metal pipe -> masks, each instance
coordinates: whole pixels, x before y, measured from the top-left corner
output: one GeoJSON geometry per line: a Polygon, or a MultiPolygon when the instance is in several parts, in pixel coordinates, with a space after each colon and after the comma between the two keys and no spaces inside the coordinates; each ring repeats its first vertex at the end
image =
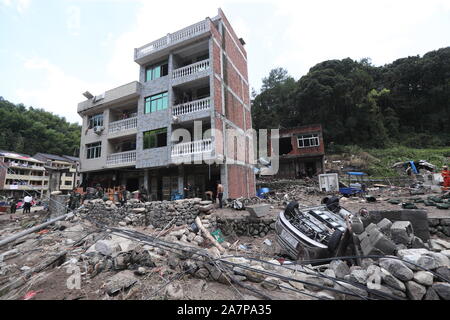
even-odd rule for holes
{"type": "Polygon", "coordinates": [[[69,215],[74,214],[71,212],[52,219],[44,223],[28,229],[1,240],[0,241],[0,247],[13,241],[33,232],[41,229],[60,220],[64,219],[69,215]]]}

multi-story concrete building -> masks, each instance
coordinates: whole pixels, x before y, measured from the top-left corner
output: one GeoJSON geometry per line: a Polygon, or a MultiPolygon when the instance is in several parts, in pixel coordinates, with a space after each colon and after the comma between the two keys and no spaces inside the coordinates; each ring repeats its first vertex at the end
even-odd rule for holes
{"type": "Polygon", "coordinates": [[[78,172],[79,164],[79,158],[75,157],[67,156],[60,156],[51,154],[41,153],[36,153],[33,157],[38,160],[42,161],[48,167],[56,169],[67,169],[66,173],[62,171],[59,186],[59,190],[65,193],[80,185],[80,173],[78,172]]]}
{"type": "Polygon", "coordinates": [[[36,197],[41,197],[47,194],[49,178],[45,170],[43,162],[29,156],[6,151],[0,151],[0,190],[2,195],[8,197],[16,196],[17,197],[22,197],[28,194],[30,194],[36,197]]]}
{"type": "Polygon", "coordinates": [[[253,137],[250,131],[252,127],[247,68],[247,56],[243,40],[237,36],[220,8],[216,17],[209,18],[135,49],[134,60],[140,65],[139,81],[129,83],[94,97],[86,92],[88,100],[78,104],[78,112],[83,119],[80,153],[81,172],[85,175],[84,186],[91,186],[99,183],[104,187],[124,185],[131,191],[136,190],[143,185],[148,189],[153,199],[169,199],[177,192],[182,194],[185,187],[192,189],[195,196],[201,196],[207,190],[215,191],[216,182],[220,181],[225,187],[225,197],[251,196],[255,194],[255,180],[251,163],[253,158],[253,137]]]}

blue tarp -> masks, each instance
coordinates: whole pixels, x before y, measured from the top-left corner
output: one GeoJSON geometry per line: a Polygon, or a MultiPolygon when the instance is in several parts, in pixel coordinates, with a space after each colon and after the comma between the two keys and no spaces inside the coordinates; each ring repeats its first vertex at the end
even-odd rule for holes
{"type": "Polygon", "coordinates": [[[362,172],[347,172],[348,175],[352,175],[361,176],[366,175],[366,173],[362,172]]]}
{"type": "Polygon", "coordinates": [[[409,161],[409,162],[414,173],[417,174],[419,173],[414,163],[414,161],[409,161]]]}

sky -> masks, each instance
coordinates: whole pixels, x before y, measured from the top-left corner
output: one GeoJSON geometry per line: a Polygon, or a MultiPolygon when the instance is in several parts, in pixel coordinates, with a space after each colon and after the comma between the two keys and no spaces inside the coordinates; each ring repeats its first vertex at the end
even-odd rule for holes
{"type": "Polygon", "coordinates": [[[77,104],[85,99],[81,94],[87,90],[95,95],[138,79],[138,66],[133,59],[134,49],[184,27],[216,15],[218,7],[222,8],[239,37],[245,40],[248,60],[250,86],[259,92],[262,78],[266,77],[272,68],[283,67],[296,79],[306,74],[311,67],[324,60],[350,58],[356,60],[369,57],[374,65],[384,65],[402,57],[418,55],[450,45],[450,0],[398,0],[394,1],[336,0],[295,1],[285,0],[206,0],[179,1],[121,0],[0,0],[0,96],[9,101],[43,109],[65,117],[68,121],[81,123],[81,119],[77,113],[77,104]]]}

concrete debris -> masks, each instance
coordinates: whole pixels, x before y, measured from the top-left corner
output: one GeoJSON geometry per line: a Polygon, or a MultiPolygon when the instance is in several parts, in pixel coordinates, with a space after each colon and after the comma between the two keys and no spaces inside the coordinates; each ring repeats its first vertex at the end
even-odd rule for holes
{"type": "Polygon", "coordinates": [[[133,273],[128,270],[127,270],[120,272],[111,277],[107,282],[105,287],[106,291],[109,295],[113,295],[121,291],[121,290],[125,290],[128,289],[138,281],[133,274],[133,273]]]}
{"type": "MultiPolygon", "coordinates": [[[[218,210],[213,202],[194,199],[140,203],[137,199],[128,200],[123,206],[110,200],[87,200],[82,208],[71,215],[69,219],[47,226],[45,230],[28,234],[0,248],[0,299],[20,299],[24,294],[23,290],[38,290],[46,286],[45,293],[52,299],[77,299],[75,290],[66,290],[65,281],[70,275],[66,270],[80,270],[83,289],[89,299],[191,299],[194,290],[200,298],[211,298],[211,292],[218,292],[214,298],[251,296],[256,298],[345,300],[368,299],[450,300],[450,243],[445,236],[450,223],[450,219],[443,216],[429,219],[429,226],[409,220],[396,220],[394,215],[376,214],[377,220],[349,220],[353,231],[349,238],[358,255],[373,255],[372,258],[344,259],[343,256],[355,254],[342,251],[340,255],[308,265],[298,265],[280,246],[275,232],[277,216],[283,205],[295,199],[303,209],[311,204],[319,206],[325,194],[315,189],[316,180],[305,180],[296,184],[274,182],[264,199],[256,198],[238,200],[250,211],[262,208],[267,212],[263,215],[229,209],[218,210]],[[210,235],[218,230],[223,234],[222,251],[210,239],[210,235]],[[61,280],[62,287],[55,286],[52,278],[61,280]],[[197,218],[202,222],[203,230],[194,223],[197,218]],[[238,296],[236,289],[243,294],[238,296]]],[[[7,238],[47,219],[44,212],[33,216],[18,216],[12,220],[0,218],[0,239],[7,238]]],[[[361,206],[401,206],[406,197],[396,205],[387,202],[373,189],[376,202],[368,203],[365,198],[353,197],[344,199],[345,205],[354,206],[351,212],[357,212],[361,206]]],[[[306,260],[320,258],[310,255],[306,260]]],[[[407,200],[419,206],[423,203],[407,200]]]]}

